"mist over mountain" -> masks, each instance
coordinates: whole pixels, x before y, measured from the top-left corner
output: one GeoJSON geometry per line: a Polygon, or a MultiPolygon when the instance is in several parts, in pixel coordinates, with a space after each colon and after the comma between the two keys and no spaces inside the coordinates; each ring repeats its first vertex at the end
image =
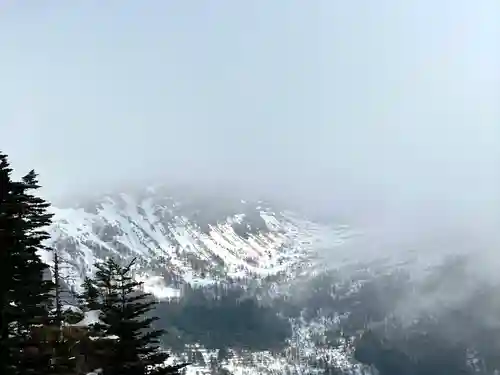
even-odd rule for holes
{"type": "MultiPolygon", "coordinates": [[[[49,245],[57,250],[66,265],[63,272],[69,289],[78,290],[84,277],[93,273],[93,263],[111,257],[125,263],[137,257],[134,276],[160,301],[155,313],[159,315],[158,327],[169,330],[162,343],[180,359],[195,361],[190,371],[228,371],[232,373],[327,373],[333,371],[350,374],[379,372],[383,374],[414,373],[439,374],[443,369],[462,372],[488,374],[497,367],[492,347],[485,343],[497,340],[498,279],[485,271],[492,243],[484,236],[482,241],[472,241],[468,232],[452,232],[450,223],[434,221],[434,227],[409,228],[416,221],[401,223],[391,231],[386,225],[364,228],[318,216],[314,218],[269,201],[237,199],[238,194],[219,195],[193,188],[189,190],[157,185],[120,193],[82,199],[72,207],[56,208],[49,245]],[[446,353],[438,366],[433,355],[436,349],[446,353]]],[[[50,264],[52,258],[48,252],[43,258],[50,264]]]]}
{"type": "MultiPolygon", "coordinates": [[[[93,273],[93,263],[111,257],[125,263],[136,257],[134,276],[159,301],[160,325],[169,331],[162,344],[193,364],[190,374],[377,374],[382,375],[497,374],[500,369],[496,353],[500,347],[499,315],[500,179],[500,29],[498,0],[471,2],[463,0],[342,2],[333,0],[272,2],[266,0],[201,2],[123,0],[119,2],[0,2],[0,43],[2,50],[0,105],[0,147],[8,154],[17,178],[33,168],[40,174],[41,195],[53,204],[54,219],[47,244],[63,257],[66,298],[78,290],[84,277],[93,273]]],[[[53,253],[41,252],[44,261],[53,264],[53,253]]]]}

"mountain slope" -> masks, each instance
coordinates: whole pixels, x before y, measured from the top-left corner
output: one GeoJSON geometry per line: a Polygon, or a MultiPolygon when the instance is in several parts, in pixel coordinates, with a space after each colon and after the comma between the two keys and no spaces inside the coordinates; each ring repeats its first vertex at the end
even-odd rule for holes
{"type": "MultiPolygon", "coordinates": [[[[116,257],[125,262],[137,257],[136,277],[145,283],[145,289],[160,298],[176,296],[183,284],[209,284],[215,281],[228,281],[254,279],[258,280],[270,276],[283,277],[310,265],[318,249],[338,246],[347,240],[350,234],[348,230],[313,223],[289,212],[276,212],[263,202],[251,203],[235,201],[214,202],[204,197],[191,199],[175,199],[160,187],[133,194],[110,195],[74,208],[53,208],[54,222],[50,229],[51,239],[47,245],[58,250],[67,264],[62,270],[70,288],[78,289],[84,276],[93,272],[93,264],[108,257],[116,257]]],[[[47,263],[52,264],[51,254],[44,252],[43,257],[47,263]]]]}
{"type": "MultiPolygon", "coordinates": [[[[49,229],[51,237],[47,245],[58,252],[64,263],[60,271],[70,289],[79,290],[84,277],[92,273],[94,263],[113,256],[123,263],[136,259],[134,271],[136,278],[144,282],[144,289],[162,300],[156,312],[172,334],[164,337],[164,346],[174,350],[173,359],[194,361],[188,372],[211,373],[212,359],[200,360],[210,353],[216,353],[216,363],[221,372],[256,374],[260,373],[275,374],[301,372],[328,363],[355,370],[348,362],[349,355],[336,344],[315,341],[336,326],[336,318],[318,318],[314,321],[285,313],[295,286],[321,273],[325,259],[318,256],[326,253],[343,263],[349,256],[344,249],[355,233],[347,227],[318,223],[291,212],[278,209],[263,201],[253,202],[186,194],[173,194],[162,187],[124,194],[111,194],[73,207],[52,208],[54,215],[53,224],[49,229]],[[244,336],[250,323],[255,335],[244,336]],[[232,354],[228,357],[220,357],[219,348],[232,354]],[[239,305],[241,297],[248,303],[239,305]],[[181,310],[181,315],[171,314],[181,310]]],[[[53,262],[53,254],[45,251],[42,256],[50,266],[53,262]]],[[[302,305],[293,301],[292,310],[301,311],[302,305]]]]}
{"type": "MultiPolygon", "coordinates": [[[[354,359],[354,338],[359,338],[367,329],[384,331],[392,320],[399,324],[395,317],[404,317],[407,322],[421,316],[421,300],[438,306],[432,293],[422,292],[419,287],[446,252],[414,251],[403,242],[386,247],[387,242],[366,232],[354,241],[355,232],[344,226],[332,226],[311,221],[291,212],[274,208],[268,203],[172,194],[164,189],[158,188],[126,194],[113,194],[70,208],[53,208],[54,220],[48,245],[58,251],[65,264],[61,270],[71,288],[78,289],[84,276],[92,273],[94,263],[111,255],[125,263],[136,257],[135,277],[145,282],[145,290],[162,300],[155,311],[172,334],[164,336],[164,346],[173,349],[172,360],[188,360],[193,363],[187,373],[277,374],[323,373],[328,369],[346,374],[375,373],[370,366],[365,366],[354,359]]],[[[52,254],[42,253],[46,262],[52,264],[52,254]]],[[[373,365],[368,359],[364,364],[373,365]]]]}

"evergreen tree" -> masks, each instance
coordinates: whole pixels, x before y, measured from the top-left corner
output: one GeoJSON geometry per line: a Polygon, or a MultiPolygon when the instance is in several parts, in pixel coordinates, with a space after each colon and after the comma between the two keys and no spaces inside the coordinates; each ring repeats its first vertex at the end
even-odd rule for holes
{"type": "Polygon", "coordinates": [[[51,223],[51,215],[47,211],[49,204],[29,192],[39,188],[35,172],[31,171],[19,181],[13,181],[11,177],[12,170],[5,155],[0,152],[0,295],[1,307],[0,360],[0,374],[45,374],[50,353],[43,342],[33,340],[32,332],[35,325],[49,324],[49,317],[51,297],[50,293],[53,287],[50,277],[44,278],[48,270],[48,266],[42,262],[38,254],[38,250],[47,250],[42,244],[48,237],[45,227],[51,223]]]}
{"type": "Polygon", "coordinates": [[[151,324],[158,318],[154,317],[147,317],[148,312],[154,308],[155,302],[149,294],[143,293],[139,290],[140,283],[133,280],[130,272],[133,262],[124,268],[110,258],[106,263],[96,265],[97,269],[95,280],[95,285],[100,294],[100,307],[102,324],[97,325],[106,336],[107,348],[103,357],[103,375],[134,375],[153,374],[157,375],[170,374],[177,374],[179,370],[188,364],[165,367],[155,367],[163,364],[169,355],[159,349],[159,337],[164,334],[164,330],[151,330],[151,324]]]}
{"type": "Polygon", "coordinates": [[[58,331],[62,332],[61,328],[63,320],[62,302],[61,293],[61,281],[62,283],[60,272],[60,265],[61,261],[58,251],[54,251],[54,266],[53,270],[54,278],[54,292],[55,296],[54,301],[55,308],[54,317],[54,322],[56,327],[58,331]]]}
{"type": "Polygon", "coordinates": [[[14,274],[14,262],[12,258],[12,253],[14,250],[19,251],[19,246],[14,235],[21,222],[16,216],[19,215],[14,204],[12,194],[13,187],[11,177],[12,170],[9,165],[6,155],[0,153],[0,258],[0,281],[1,315],[0,322],[1,326],[0,341],[0,373],[8,375],[15,373],[17,362],[17,358],[14,357],[12,332],[14,320],[14,307],[11,303],[11,292],[14,274]]]}
{"type": "Polygon", "coordinates": [[[65,318],[63,309],[62,288],[62,279],[61,272],[62,260],[60,255],[60,251],[56,248],[53,252],[53,261],[54,265],[53,269],[54,289],[54,303],[55,307],[53,313],[51,324],[47,329],[51,335],[52,357],[51,359],[50,374],[68,374],[75,369],[76,363],[75,358],[72,354],[71,351],[73,344],[69,338],[64,334],[63,325],[65,318]]]}
{"type": "Polygon", "coordinates": [[[80,305],[84,311],[95,310],[99,309],[100,305],[99,300],[99,292],[92,279],[86,276],[82,285],[83,293],[79,294],[78,298],[80,305]]]}

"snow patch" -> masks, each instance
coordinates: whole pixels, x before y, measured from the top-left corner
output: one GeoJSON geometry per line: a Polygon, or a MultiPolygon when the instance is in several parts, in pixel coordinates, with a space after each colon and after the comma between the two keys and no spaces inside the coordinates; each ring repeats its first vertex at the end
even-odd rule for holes
{"type": "Polygon", "coordinates": [[[84,313],[84,317],[81,321],[74,324],[70,324],[70,326],[77,327],[88,327],[95,324],[100,324],[104,325],[104,324],[100,319],[101,311],[99,310],[91,310],[84,313]]]}

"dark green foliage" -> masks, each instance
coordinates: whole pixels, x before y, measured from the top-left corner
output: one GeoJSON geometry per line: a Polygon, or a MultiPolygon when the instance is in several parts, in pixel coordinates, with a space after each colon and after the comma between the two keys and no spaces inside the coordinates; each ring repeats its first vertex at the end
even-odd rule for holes
{"type": "Polygon", "coordinates": [[[440,335],[438,327],[434,327],[430,332],[422,331],[396,337],[386,337],[380,332],[367,331],[356,344],[355,358],[361,362],[376,367],[381,375],[394,375],[403,374],[426,375],[455,374],[473,374],[472,369],[467,366],[467,358],[466,343],[452,343],[440,335]]]}
{"type": "Polygon", "coordinates": [[[42,343],[31,338],[31,330],[35,324],[49,324],[50,299],[53,283],[43,277],[48,267],[41,260],[37,252],[45,248],[42,244],[48,237],[45,227],[50,224],[52,215],[47,212],[49,204],[30,192],[39,188],[35,172],[31,171],[19,181],[12,181],[11,170],[6,155],[0,153],[0,306],[1,310],[0,355],[0,371],[2,375],[35,373],[42,374],[47,372],[48,357],[42,343]]]}
{"type": "Polygon", "coordinates": [[[88,277],[85,277],[82,287],[83,291],[78,297],[79,302],[82,307],[86,310],[94,310],[98,309],[100,305],[99,300],[99,291],[95,285],[92,279],[88,277]]]}
{"type": "Polygon", "coordinates": [[[243,291],[238,288],[227,289],[215,286],[211,288],[187,289],[184,298],[180,300],[165,301],[160,303],[154,313],[162,319],[156,323],[160,328],[164,321],[169,331],[163,339],[167,344],[181,351],[184,344],[198,342],[208,348],[225,348],[257,350],[282,348],[286,340],[291,334],[290,324],[287,320],[279,317],[274,309],[260,305],[255,299],[243,296],[243,291]]]}
{"type": "Polygon", "coordinates": [[[53,345],[53,353],[51,357],[51,361],[50,372],[51,375],[62,375],[71,374],[75,368],[76,364],[76,358],[72,352],[72,348],[73,344],[68,340],[63,337],[56,341],[53,345]]]}
{"type": "Polygon", "coordinates": [[[62,290],[61,263],[61,258],[58,250],[56,249],[53,253],[54,265],[53,269],[54,287],[54,302],[55,308],[53,312],[50,326],[46,326],[42,328],[42,331],[52,331],[51,351],[50,374],[68,374],[75,368],[76,362],[75,358],[71,352],[70,345],[63,332],[63,324],[66,320],[64,319],[67,314],[63,311],[62,290]]]}
{"type": "Polygon", "coordinates": [[[62,316],[64,322],[68,324],[75,324],[81,321],[84,317],[84,315],[79,311],[74,311],[69,309],[65,311],[63,311],[62,316]]]}
{"type": "Polygon", "coordinates": [[[396,278],[389,282],[387,278],[377,280],[378,285],[362,288],[355,294],[361,308],[353,309],[353,313],[359,317],[368,315],[365,311],[373,311],[372,305],[384,307],[381,315],[373,314],[378,320],[369,320],[370,329],[362,328],[365,320],[359,318],[346,320],[351,329],[357,328],[363,332],[355,343],[355,358],[361,362],[376,367],[381,375],[408,374],[412,375],[465,374],[493,374],[500,366],[498,355],[500,348],[500,330],[486,318],[500,316],[500,306],[497,302],[499,285],[485,285],[475,281],[475,287],[465,294],[458,286],[467,284],[470,279],[467,273],[467,261],[459,258],[452,258],[429,274],[425,280],[410,284],[402,278],[396,278]],[[415,309],[419,309],[419,301],[432,301],[431,307],[415,312],[410,318],[394,313],[395,301],[400,301],[404,304],[410,304],[415,309]],[[402,284],[407,286],[406,293],[392,293],[396,290],[405,290],[402,284]],[[476,361],[471,361],[471,353],[476,361]]]}
{"type": "MultiPolygon", "coordinates": [[[[139,291],[140,283],[133,280],[130,271],[132,263],[125,267],[121,266],[111,258],[103,264],[96,264],[97,272],[93,283],[100,296],[101,323],[96,324],[94,330],[100,332],[105,343],[101,359],[103,375],[142,375],[148,373],[160,375],[177,373],[178,369],[183,368],[186,364],[176,366],[164,367],[148,372],[148,367],[160,365],[168,358],[168,354],[159,349],[159,338],[164,332],[160,330],[150,330],[151,324],[158,318],[145,316],[154,308],[156,302],[149,295],[139,291]]],[[[93,290],[89,286],[88,291],[93,290]]]]}
{"type": "Polygon", "coordinates": [[[403,272],[383,270],[378,274],[370,270],[358,272],[348,280],[344,280],[338,275],[321,275],[305,285],[300,298],[277,301],[280,309],[295,317],[299,306],[307,306],[301,312],[303,317],[310,319],[335,313],[342,315],[336,328],[326,332],[328,345],[337,346],[342,335],[358,337],[354,342],[356,360],[366,365],[375,367],[381,375],[402,375],[473,374],[490,375],[500,368],[498,353],[500,349],[500,330],[497,325],[500,308],[498,300],[500,285],[484,285],[474,280],[475,286],[467,295],[457,286],[465,285],[469,279],[467,272],[467,262],[462,259],[451,259],[428,275],[424,280],[412,280],[403,272]],[[419,301],[434,301],[429,310],[412,311],[419,308],[419,301]],[[398,308],[408,308],[414,314],[407,319],[398,308]],[[471,352],[476,360],[471,364],[471,352]]]}

